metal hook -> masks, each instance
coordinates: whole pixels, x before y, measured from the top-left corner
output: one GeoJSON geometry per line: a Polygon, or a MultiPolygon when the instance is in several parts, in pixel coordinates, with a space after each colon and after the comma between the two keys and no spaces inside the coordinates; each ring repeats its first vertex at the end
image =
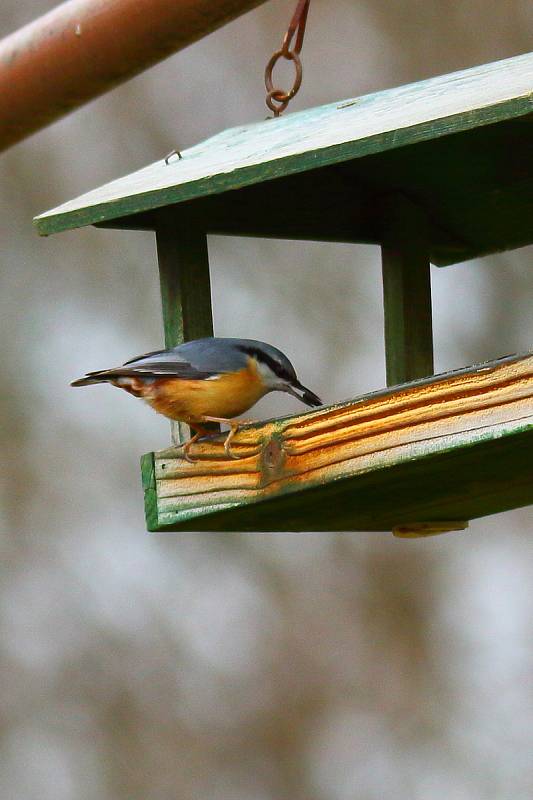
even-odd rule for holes
{"type": "Polygon", "coordinates": [[[166,156],[164,160],[166,165],[168,165],[170,160],[173,156],[177,155],[180,161],[183,157],[180,151],[175,149],[176,150],[173,150],[166,156]]]}

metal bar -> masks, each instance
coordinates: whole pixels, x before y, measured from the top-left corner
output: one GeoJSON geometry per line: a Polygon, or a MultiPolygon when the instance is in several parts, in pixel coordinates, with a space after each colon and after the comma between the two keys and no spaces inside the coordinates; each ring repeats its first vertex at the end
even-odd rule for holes
{"type": "Polygon", "coordinates": [[[385,337],[387,386],[391,386],[432,375],[434,370],[429,245],[429,235],[427,219],[422,211],[405,198],[398,196],[391,200],[386,212],[382,250],[382,258],[384,297],[385,337]]]}
{"type": "Polygon", "coordinates": [[[68,0],[48,13],[0,41],[0,151],[8,147],[213,31],[242,14],[262,4],[266,0],[68,0]]]}
{"type": "MultiPolygon", "coordinates": [[[[171,208],[158,213],[156,224],[156,241],[160,278],[164,330],[166,347],[170,348],[187,341],[213,335],[213,324],[207,239],[206,233],[185,212],[174,213],[171,208]]],[[[188,438],[188,427],[182,423],[171,423],[173,443],[181,442],[188,438]]]]}

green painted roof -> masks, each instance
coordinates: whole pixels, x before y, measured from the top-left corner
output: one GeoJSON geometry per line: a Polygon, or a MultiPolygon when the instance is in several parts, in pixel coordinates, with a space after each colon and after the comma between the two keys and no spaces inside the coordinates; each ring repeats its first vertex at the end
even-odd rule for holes
{"type": "MultiPolygon", "coordinates": [[[[223,232],[365,241],[379,240],[371,224],[344,230],[340,210],[332,212],[329,229],[307,237],[302,224],[283,229],[274,222],[271,232],[255,220],[266,196],[256,197],[253,185],[269,183],[274,205],[278,204],[277,187],[284,183],[302,199],[316,184],[316,169],[324,180],[320,192],[342,194],[343,203],[354,201],[351,220],[367,188],[372,196],[398,190],[425,206],[444,234],[436,249],[437,262],[446,263],[479,253],[519,246],[533,240],[531,225],[533,170],[531,140],[533,101],[533,53],[404,86],[227,130],[189,149],[166,164],[164,159],[83,195],[35,218],[38,233],[46,234],[90,224],[114,224],[118,227],[136,227],[125,219],[137,214],[148,216],[161,207],[195,200],[204,213],[207,229],[223,232]],[[229,190],[245,191],[241,224],[230,222],[213,198],[229,190]],[[474,190],[483,202],[475,202],[480,218],[464,225],[461,198],[474,190]],[[496,220],[520,218],[518,223],[485,239],[484,228],[492,227],[491,212],[496,220]],[[295,174],[312,173],[300,190],[295,174]]],[[[317,206],[311,210],[319,221],[328,216],[317,206]]],[[[309,219],[310,232],[317,229],[316,220],[309,219]]]]}

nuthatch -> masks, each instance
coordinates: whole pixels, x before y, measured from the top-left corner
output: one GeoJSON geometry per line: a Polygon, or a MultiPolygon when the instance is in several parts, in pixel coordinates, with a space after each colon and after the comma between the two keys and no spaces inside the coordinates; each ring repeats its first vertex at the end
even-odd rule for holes
{"type": "Polygon", "coordinates": [[[144,400],[157,412],[173,420],[187,423],[196,433],[183,447],[184,456],[190,460],[188,455],[191,445],[201,437],[209,434],[202,424],[216,422],[228,424],[230,431],[224,443],[226,453],[231,456],[230,443],[242,422],[231,419],[246,411],[266,394],[272,391],[288,392],[310,406],[318,406],[322,404],[317,396],[299,382],[292,364],[280,350],[261,341],[233,338],[206,338],[187,342],[172,349],[151,352],[131,360],[120,367],[90,373],[70,385],[77,386],[108,382],[144,400]]]}

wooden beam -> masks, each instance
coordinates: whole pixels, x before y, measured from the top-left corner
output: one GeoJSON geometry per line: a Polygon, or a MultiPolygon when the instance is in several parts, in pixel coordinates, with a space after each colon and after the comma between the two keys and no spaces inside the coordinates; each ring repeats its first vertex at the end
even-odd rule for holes
{"type": "Polygon", "coordinates": [[[382,251],[386,364],[387,385],[392,386],[431,375],[434,371],[431,294],[429,225],[424,213],[406,198],[399,195],[390,200],[385,211],[382,251]]]}
{"type": "MultiPolygon", "coordinates": [[[[158,214],[156,221],[156,241],[160,278],[165,346],[170,348],[187,341],[213,335],[213,326],[207,236],[186,213],[166,209],[158,214]]],[[[188,437],[188,427],[181,423],[172,423],[173,442],[182,441],[188,437]]]]}
{"type": "Polygon", "coordinates": [[[195,463],[187,463],[174,448],[144,457],[147,522],[150,531],[208,530],[281,531],[385,530],[410,531],[429,521],[434,531],[440,521],[445,529],[464,526],[466,520],[533,503],[533,354],[511,357],[408,384],[331,407],[243,428],[235,437],[233,449],[239,460],[226,458],[222,439],[198,444],[193,451],[195,463]]]}
{"type": "Polygon", "coordinates": [[[0,42],[0,151],[6,148],[208,34],[244,13],[262,4],[263,0],[68,0],[0,42]]]}

